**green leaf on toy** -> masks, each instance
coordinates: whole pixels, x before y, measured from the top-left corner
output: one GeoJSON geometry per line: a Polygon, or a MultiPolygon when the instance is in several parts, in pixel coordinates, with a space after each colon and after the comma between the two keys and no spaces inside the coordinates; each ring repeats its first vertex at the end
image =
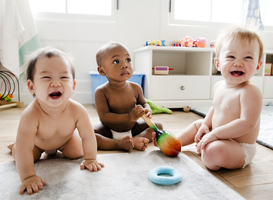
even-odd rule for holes
{"type": "Polygon", "coordinates": [[[170,109],[162,107],[159,107],[152,102],[151,100],[147,99],[145,99],[146,101],[149,105],[152,111],[152,114],[163,113],[173,114],[172,113],[172,111],[170,109]]]}

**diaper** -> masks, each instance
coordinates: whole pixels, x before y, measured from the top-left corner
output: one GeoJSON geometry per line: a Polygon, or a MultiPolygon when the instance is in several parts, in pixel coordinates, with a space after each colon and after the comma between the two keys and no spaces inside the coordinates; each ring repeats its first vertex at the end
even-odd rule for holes
{"type": "Polygon", "coordinates": [[[255,142],[254,144],[243,143],[239,143],[242,147],[244,151],[245,157],[244,166],[243,164],[242,168],[245,168],[253,159],[256,153],[256,146],[255,142]]]}
{"type": "Polygon", "coordinates": [[[57,153],[57,149],[53,149],[55,150],[45,150],[45,153],[49,155],[55,155],[57,153]]]}
{"type": "Polygon", "coordinates": [[[132,136],[131,131],[132,130],[130,130],[126,132],[118,132],[111,130],[113,138],[113,139],[117,140],[121,140],[125,137],[128,136],[132,136]]]}

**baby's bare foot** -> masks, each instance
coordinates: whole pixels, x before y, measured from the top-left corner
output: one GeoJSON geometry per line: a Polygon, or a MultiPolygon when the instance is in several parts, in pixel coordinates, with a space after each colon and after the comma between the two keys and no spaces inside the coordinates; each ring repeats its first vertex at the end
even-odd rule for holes
{"type": "Polygon", "coordinates": [[[12,152],[12,149],[15,144],[16,143],[11,143],[13,144],[10,144],[6,147],[9,148],[12,152]]]}
{"type": "Polygon", "coordinates": [[[142,151],[146,151],[144,150],[148,147],[149,139],[142,137],[136,137],[132,138],[134,146],[134,149],[142,151]]]}
{"type": "Polygon", "coordinates": [[[127,136],[125,137],[121,140],[118,141],[118,144],[121,149],[131,152],[134,147],[134,144],[132,140],[132,137],[131,136],[127,136]]]}

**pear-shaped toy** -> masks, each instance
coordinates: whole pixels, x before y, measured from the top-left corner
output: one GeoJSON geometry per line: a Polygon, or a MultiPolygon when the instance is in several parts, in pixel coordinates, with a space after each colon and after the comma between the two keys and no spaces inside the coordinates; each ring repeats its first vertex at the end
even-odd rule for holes
{"type": "Polygon", "coordinates": [[[180,141],[176,138],[176,136],[171,133],[167,131],[158,129],[155,125],[153,121],[146,116],[146,114],[145,113],[142,117],[144,120],[148,125],[151,128],[155,131],[156,135],[156,141],[158,146],[163,153],[168,156],[173,157],[177,156],[180,153],[181,149],[181,145],[180,141]]]}

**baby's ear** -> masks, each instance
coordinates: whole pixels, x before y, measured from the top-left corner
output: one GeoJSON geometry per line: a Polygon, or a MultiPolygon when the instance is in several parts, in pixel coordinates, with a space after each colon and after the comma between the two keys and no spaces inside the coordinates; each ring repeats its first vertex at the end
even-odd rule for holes
{"type": "Polygon", "coordinates": [[[73,83],[73,94],[74,94],[76,86],[76,80],[74,80],[73,83]]]}
{"type": "Polygon", "coordinates": [[[34,86],[32,81],[29,79],[28,78],[27,83],[28,89],[33,96],[35,94],[34,90],[34,86]]]}
{"type": "Polygon", "coordinates": [[[104,70],[100,65],[97,69],[100,75],[105,76],[106,74],[104,70]]]}
{"type": "Polygon", "coordinates": [[[215,66],[218,71],[221,71],[219,63],[219,61],[216,57],[214,60],[214,62],[215,66]]]}
{"type": "Polygon", "coordinates": [[[262,61],[260,61],[257,66],[256,68],[256,72],[257,74],[259,70],[262,65],[262,61]]]}

